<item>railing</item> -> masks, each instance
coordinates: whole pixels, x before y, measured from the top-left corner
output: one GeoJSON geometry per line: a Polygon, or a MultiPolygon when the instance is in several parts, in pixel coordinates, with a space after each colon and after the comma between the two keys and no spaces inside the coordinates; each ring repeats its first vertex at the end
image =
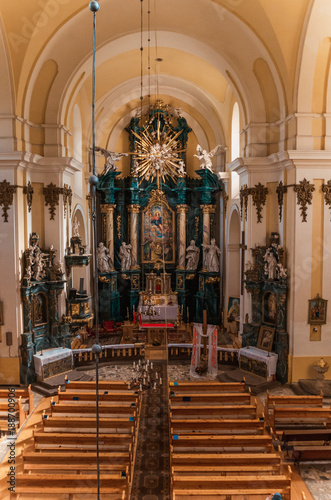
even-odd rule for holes
{"type": "MultiPolygon", "coordinates": [[[[192,344],[168,344],[168,360],[187,360],[191,358],[192,350],[192,344]]],[[[239,362],[238,357],[239,349],[229,348],[217,347],[218,355],[218,359],[221,364],[224,364],[238,366],[239,362]]],[[[202,353],[203,346],[200,347],[202,353]]]]}

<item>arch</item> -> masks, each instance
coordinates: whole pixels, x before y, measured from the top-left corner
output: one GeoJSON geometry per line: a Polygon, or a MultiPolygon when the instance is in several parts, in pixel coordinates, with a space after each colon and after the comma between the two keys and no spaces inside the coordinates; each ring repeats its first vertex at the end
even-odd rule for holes
{"type": "Polygon", "coordinates": [[[70,232],[71,237],[72,235],[72,229],[75,218],[77,218],[77,222],[79,222],[79,235],[82,239],[82,244],[85,245],[89,245],[89,242],[87,236],[87,227],[85,215],[83,207],[79,204],[76,204],[72,213],[72,226],[70,232]]]}
{"type": "Polygon", "coordinates": [[[75,106],[73,112],[73,155],[75,159],[82,163],[82,145],[83,147],[82,139],[83,141],[82,134],[82,122],[80,109],[77,103],[75,106]]]}
{"type": "MultiPolygon", "coordinates": [[[[2,131],[0,141],[1,151],[13,151],[16,145],[13,136],[13,126],[11,120],[8,120],[8,115],[14,118],[15,108],[13,82],[12,68],[10,62],[9,50],[8,48],[5,31],[1,14],[0,12],[0,55],[1,67],[0,90],[1,114],[7,117],[1,123],[1,129],[2,131]]],[[[0,123],[2,120],[0,117],[0,123]]]]}
{"type": "MultiPolygon", "coordinates": [[[[87,238],[87,229],[86,220],[83,208],[80,204],[76,204],[72,214],[72,225],[70,229],[70,233],[72,236],[72,228],[76,218],[79,223],[79,235],[82,239],[82,244],[87,245],[87,253],[89,253],[89,242],[87,238]]],[[[84,280],[84,289],[87,290],[87,293],[90,293],[91,284],[90,283],[90,271],[88,266],[84,266],[80,267],[72,267],[72,284],[73,288],[79,289],[80,283],[80,279],[83,278],[84,280]]]]}

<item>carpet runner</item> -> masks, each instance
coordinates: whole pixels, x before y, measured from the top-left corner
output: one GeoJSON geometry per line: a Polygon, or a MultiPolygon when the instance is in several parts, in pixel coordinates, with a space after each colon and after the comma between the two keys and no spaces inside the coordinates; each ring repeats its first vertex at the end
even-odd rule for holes
{"type": "Polygon", "coordinates": [[[167,365],[165,361],[152,361],[163,381],[163,384],[155,389],[148,390],[143,393],[139,431],[137,445],[136,457],[131,496],[131,500],[170,500],[170,454],[169,431],[168,402],[167,377],[167,365]]]}

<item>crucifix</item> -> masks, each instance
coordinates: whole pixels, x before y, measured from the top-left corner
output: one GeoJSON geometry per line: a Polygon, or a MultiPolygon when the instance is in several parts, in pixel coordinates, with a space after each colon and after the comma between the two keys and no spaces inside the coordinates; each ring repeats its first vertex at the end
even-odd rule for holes
{"type": "Polygon", "coordinates": [[[202,326],[203,334],[203,354],[206,355],[207,355],[207,310],[204,309],[203,312],[203,328],[202,326]]]}
{"type": "Polygon", "coordinates": [[[245,233],[246,232],[242,231],[242,241],[240,245],[239,243],[239,246],[241,250],[241,295],[243,295],[244,291],[244,276],[245,256],[245,250],[247,250],[247,246],[245,243],[245,233]]]}

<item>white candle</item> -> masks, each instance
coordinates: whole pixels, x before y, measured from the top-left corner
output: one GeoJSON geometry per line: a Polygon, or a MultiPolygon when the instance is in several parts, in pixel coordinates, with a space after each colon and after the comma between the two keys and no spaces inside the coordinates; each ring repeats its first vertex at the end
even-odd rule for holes
{"type": "Polygon", "coordinates": [[[151,369],[153,369],[153,362],[151,362],[151,369]]]}
{"type": "Polygon", "coordinates": [[[154,382],[154,389],[156,389],[156,382],[154,382]]]}
{"type": "Polygon", "coordinates": [[[129,391],[131,389],[131,385],[129,381],[128,386],[129,391]]]}
{"type": "Polygon", "coordinates": [[[141,365],[141,360],[139,358],[139,363],[138,363],[140,367],[141,365]]]}
{"type": "Polygon", "coordinates": [[[144,376],[143,380],[143,384],[146,385],[146,380],[144,376]]]}
{"type": "Polygon", "coordinates": [[[133,363],[133,367],[135,368],[135,360],[133,363]]]}
{"type": "Polygon", "coordinates": [[[162,384],[162,380],[161,376],[159,380],[160,384],[161,386],[162,384]]]}
{"type": "Polygon", "coordinates": [[[158,379],[158,373],[156,371],[156,379],[158,379]]]}
{"type": "Polygon", "coordinates": [[[140,384],[140,391],[142,391],[142,384],[140,384]]]}
{"type": "Polygon", "coordinates": [[[148,382],[150,382],[150,375],[148,375],[148,382]]]}

